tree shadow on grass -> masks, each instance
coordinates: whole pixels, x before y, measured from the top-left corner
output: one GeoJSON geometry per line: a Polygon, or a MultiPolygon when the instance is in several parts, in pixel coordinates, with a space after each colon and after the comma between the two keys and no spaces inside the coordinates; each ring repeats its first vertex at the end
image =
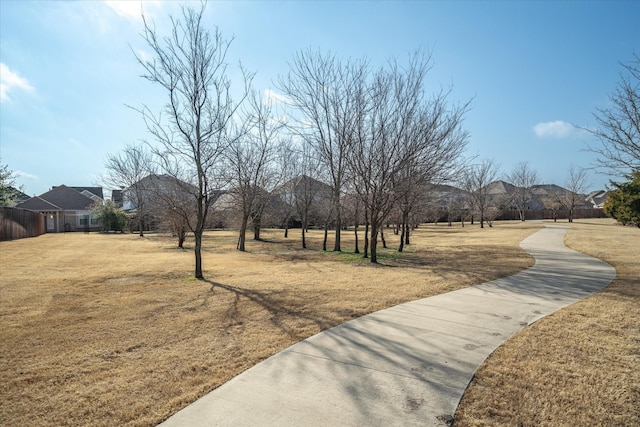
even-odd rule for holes
{"type": "Polygon", "coordinates": [[[287,335],[298,340],[306,338],[300,336],[300,331],[288,325],[288,320],[295,319],[302,319],[312,323],[317,326],[320,330],[325,330],[336,325],[336,319],[320,314],[317,310],[306,311],[294,306],[287,299],[286,293],[280,292],[274,292],[260,291],[224,284],[206,279],[205,282],[211,285],[210,290],[212,294],[217,290],[220,290],[232,293],[235,297],[232,304],[228,307],[227,316],[230,320],[241,320],[240,308],[243,298],[248,301],[259,306],[265,310],[270,314],[269,320],[274,326],[287,335]]]}

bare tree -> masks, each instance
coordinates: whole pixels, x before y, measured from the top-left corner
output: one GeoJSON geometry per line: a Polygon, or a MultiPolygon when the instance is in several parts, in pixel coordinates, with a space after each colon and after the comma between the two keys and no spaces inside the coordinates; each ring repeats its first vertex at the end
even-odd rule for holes
{"type": "Polygon", "coordinates": [[[567,191],[560,195],[561,204],[568,210],[568,221],[573,223],[574,209],[582,202],[584,202],[584,194],[587,190],[588,184],[588,177],[585,169],[571,166],[569,170],[569,175],[566,184],[567,191]]]}
{"type": "MultiPolygon", "coordinates": [[[[154,54],[152,59],[136,56],[144,71],[143,77],[161,87],[169,97],[162,114],[154,115],[146,105],[140,110],[148,129],[159,145],[155,151],[161,161],[164,173],[191,184],[186,190],[190,194],[196,216],[185,218],[190,230],[194,233],[195,275],[196,279],[203,279],[201,249],[204,230],[210,207],[217,197],[216,181],[219,171],[221,156],[232,138],[229,127],[240,104],[231,97],[231,82],[227,75],[226,57],[231,41],[224,39],[216,26],[211,33],[202,22],[206,5],[202,4],[199,10],[183,7],[181,18],[171,17],[172,27],[171,34],[165,37],[160,36],[153,25],[143,15],[144,27],[143,37],[154,54]]],[[[241,97],[241,102],[246,96],[251,76],[242,69],[244,88],[241,97]]]]}
{"type": "Polygon", "coordinates": [[[301,113],[301,117],[292,117],[298,126],[292,127],[300,137],[313,147],[321,163],[326,169],[332,188],[333,208],[329,210],[334,214],[335,232],[334,251],[340,251],[342,222],[341,213],[341,198],[347,170],[347,148],[355,130],[354,109],[356,105],[356,90],[363,80],[366,67],[365,61],[341,61],[332,54],[323,54],[319,52],[308,51],[296,54],[291,64],[291,69],[286,78],[280,78],[279,86],[289,99],[291,104],[301,113]]]}
{"type": "Polygon", "coordinates": [[[281,223],[284,230],[284,238],[289,238],[289,227],[295,212],[295,183],[298,176],[298,154],[295,147],[290,143],[284,143],[280,145],[280,150],[277,157],[278,168],[280,172],[283,184],[277,188],[277,195],[281,201],[279,215],[281,219],[281,223]]]}
{"type": "Polygon", "coordinates": [[[545,196],[541,197],[541,201],[545,209],[552,210],[554,222],[557,222],[558,211],[564,207],[562,202],[563,192],[562,190],[555,190],[545,196]]]}
{"type": "Polygon", "coordinates": [[[609,98],[611,106],[597,109],[593,115],[598,125],[596,129],[582,128],[595,136],[600,142],[599,146],[590,146],[589,149],[599,155],[597,159],[598,165],[620,175],[628,174],[630,170],[640,170],[640,56],[634,53],[634,60],[627,64],[623,64],[624,70],[615,91],[609,98]]]}
{"type": "Polygon", "coordinates": [[[468,133],[461,128],[464,115],[470,109],[470,102],[451,106],[448,102],[449,92],[440,92],[424,103],[422,110],[418,118],[419,126],[411,137],[422,141],[416,153],[405,161],[397,179],[397,190],[401,197],[399,201],[402,214],[402,233],[399,251],[403,250],[405,244],[410,244],[410,232],[411,228],[409,222],[418,207],[423,206],[425,202],[424,198],[428,188],[450,181],[461,172],[459,159],[468,144],[468,133]]]}
{"type": "Polygon", "coordinates": [[[410,230],[409,221],[417,206],[423,202],[423,199],[428,192],[427,188],[430,184],[427,177],[413,165],[413,162],[409,160],[399,173],[397,186],[401,196],[398,200],[397,206],[399,211],[399,222],[400,240],[398,252],[403,252],[404,246],[410,244],[410,230]]]}
{"type": "Polygon", "coordinates": [[[469,195],[471,209],[476,212],[480,219],[480,225],[483,229],[486,218],[487,208],[488,208],[489,184],[495,180],[498,174],[499,168],[492,160],[486,159],[476,163],[472,164],[467,167],[462,176],[462,180],[461,184],[463,188],[469,195]]]}
{"type": "Polygon", "coordinates": [[[520,219],[521,221],[525,221],[525,213],[528,207],[532,197],[532,189],[538,182],[537,172],[531,168],[529,162],[521,162],[516,164],[508,176],[510,183],[516,187],[516,190],[513,199],[513,201],[519,213],[520,219]]]}
{"type": "Polygon", "coordinates": [[[145,180],[145,190],[148,195],[147,210],[153,217],[158,219],[161,229],[171,232],[173,236],[177,238],[177,246],[182,249],[189,229],[189,223],[195,223],[195,206],[192,202],[191,198],[195,189],[192,185],[178,180],[174,177],[167,175],[149,175],[145,180]]]}
{"type": "Polygon", "coordinates": [[[129,144],[120,153],[108,155],[105,166],[107,171],[105,179],[107,184],[116,189],[122,189],[125,206],[129,205],[136,210],[136,215],[139,231],[139,236],[144,237],[144,219],[148,212],[147,205],[150,196],[149,191],[145,186],[146,182],[144,178],[154,173],[154,158],[150,151],[146,149],[144,145],[140,144],[129,144]]]}
{"type": "Polygon", "coordinates": [[[447,105],[446,94],[439,94],[428,100],[424,94],[425,78],[431,66],[430,60],[419,53],[411,56],[408,65],[402,67],[395,61],[391,61],[387,68],[378,70],[367,87],[357,91],[361,105],[354,120],[358,125],[355,137],[350,140],[349,165],[353,175],[354,186],[361,198],[366,216],[365,227],[369,226],[369,242],[365,238],[364,253],[366,258],[369,243],[371,263],[377,263],[377,242],[384,222],[405,192],[423,182],[442,179],[466,145],[467,135],[461,128],[462,118],[469,105],[451,107],[447,105]],[[399,177],[407,177],[407,169],[412,169],[414,181],[408,182],[399,177]]]}
{"type": "Polygon", "coordinates": [[[295,215],[299,219],[301,226],[301,241],[303,250],[307,248],[306,233],[313,216],[313,209],[325,195],[323,193],[327,186],[316,179],[319,173],[319,162],[312,147],[304,141],[294,141],[282,146],[280,160],[282,164],[281,168],[286,178],[278,191],[285,206],[284,219],[286,223],[295,215]]]}
{"type": "Polygon", "coordinates": [[[301,238],[302,248],[307,249],[306,233],[311,221],[314,207],[323,199],[328,196],[326,189],[329,187],[317,180],[319,162],[310,149],[309,145],[303,143],[295,158],[294,162],[298,165],[297,169],[298,173],[295,179],[292,183],[295,209],[298,216],[301,222],[301,238]]]}
{"type": "Polygon", "coordinates": [[[230,186],[230,193],[234,198],[240,214],[240,224],[237,250],[245,251],[246,234],[249,218],[254,222],[254,238],[259,239],[259,232],[260,222],[265,205],[270,197],[269,189],[275,185],[276,175],[274,162],[278,153],[278,138],[282,124],[272,118],[272,103],[254,92],[250,98],[251,110],[245,122],[249,129],[242,137],[236,139],[229,147],[226,154],[229,164],[229,177],[227,181],[230,186]]]}

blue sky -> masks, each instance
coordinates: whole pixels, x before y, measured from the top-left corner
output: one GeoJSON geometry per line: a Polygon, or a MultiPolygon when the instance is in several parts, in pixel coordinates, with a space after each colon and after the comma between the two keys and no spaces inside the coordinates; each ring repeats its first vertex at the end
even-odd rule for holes
{"type": "MultiPolygon", "coordinates": [[[[629,62],[640,49],[640,1],[536,2],[359,1],[347,2],[313,1],[226,1],[207,4],[206,23],[218,26],[226,37],[235,37],[229,55],[231,78],[238,82],[237,61],[257,73],[253,84],[258,91],[277,90],[277,77],[285,75],[294,52],[310,48],[330,51],[343,58],[367,58],[375,65],[393,56],[403,59],[418,48],[432,53],[433,65],[427,84],[434,91],[451,88],[450,102],[475,100],[463,126],[471,133],[468,154],[495,160],[507,174],[517,162],[528,161],[543,183],[565,184],[570,166],[586,167],[593,164],[594,154],[584,150],[593,137],[573,126],[595,126],[592,112],[598,107],[606,107],[621,73],[620,62],[629,62]]],[[[1,1],[0,6],[0,155],[3,163],[19,174],[18,182],[29,195],[41,194],[55,185],[98,185],[107,154],[119,152],[126,144],[149,138],[140,115],[126,105],[138,107],[144,103],[157,112],[164,100],[161,92],[145,80],[132,52],[144,55],[148,51],[141,37],[140,2],[108,1],[1,1]]],[[[153,19],[159,32],[169,30],[168,14],[178,14],[180,2],[141,2],[146,15],[153,19]]],[[[603,188],[609,177],[590,171],[590,189],[603,188]]]]}

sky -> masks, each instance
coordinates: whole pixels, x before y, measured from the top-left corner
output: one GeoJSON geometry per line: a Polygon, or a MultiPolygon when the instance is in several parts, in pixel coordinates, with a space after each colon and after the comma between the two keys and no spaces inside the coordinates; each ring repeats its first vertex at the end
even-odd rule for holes
{"type": "MultiPolygon", "coordinates": [[[[451,90],[449,103],[473,102],[463,124],[470,136],[467,156],[494,160],[504,177],[520,162],[528,162],[538,175],[540,183],[566,185],[569,167],[593,167],[596,156],[586,148],[598,142],[582,128],[595,128],[593,114],[597,108],[606,108],[622,72],[621,63],[629,63],[640,50],[640,1],[278,1],[266,1],[208,1],[205,18],[208,29],[217,26],[225,37],[233,39],[228,56],[229,74],[234,84],[241,84],[238,63],[256,74],[253,83],[255,90],[278,97],[278,79],[286,75],[294,54],[309,49],[332,53],[343,59],[366,58],[375,66],[394,58],[402,61],[418,49],[430,53],[433,67],[426,78],[429,91],[451,90]]],[[[166,99],[160,88],[141,78],[142,70],[135,57],[151,54],[141,35],[143,28],[141,10],[161,34],[169,34],[171,15],[180,16],[180,6],[198,3],[171,1],[0,1],[0,158],[17,176],[16,181],[28,195],[40,195],[56,185],[81,186],[100,185],[107,156],[121,151],[127,145],[151,138],[136,108],[145,105],[158,112],[166,99]]],[[[604,188],[611,178],[601,171],[588,171],[589,190],[604,188]]]]}

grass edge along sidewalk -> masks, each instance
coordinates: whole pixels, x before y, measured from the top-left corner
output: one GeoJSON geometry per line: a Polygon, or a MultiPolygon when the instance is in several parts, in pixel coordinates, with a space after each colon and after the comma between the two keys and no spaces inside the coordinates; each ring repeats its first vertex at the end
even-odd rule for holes
{"type": "Polygon", "coordinates": [[[377,425],[444,425],[452,418],[456,407],[476,369],[491,352],[515,332],[536,320],[605,287],[615,276],[615,269],[600,260],[566,248],[562,239],[568,228],[549,227],[538,231],[524,240],[520,245],[537,259],[534,266],[518,274],[479,285],[395,306],[351,321],[330,329],[294,345],[241,374],[167,420],[162,427],[258,425],[268,426],[377,425]]]}
{"type": "Polygon", "coordinates": [[[616,267],[617,275],[614,281],[602,291],[539,321],[514,336],[489,357],[478,371],[458,407],[454,426],[516,425],[603,426],[640,425],[640,259],[640,230],[632,227],[623,227],[611,221],[599,220],[582,220],[572,224],[564,224],[572,228],[565,238],[566,245],[603,260],[616,267]]]}

